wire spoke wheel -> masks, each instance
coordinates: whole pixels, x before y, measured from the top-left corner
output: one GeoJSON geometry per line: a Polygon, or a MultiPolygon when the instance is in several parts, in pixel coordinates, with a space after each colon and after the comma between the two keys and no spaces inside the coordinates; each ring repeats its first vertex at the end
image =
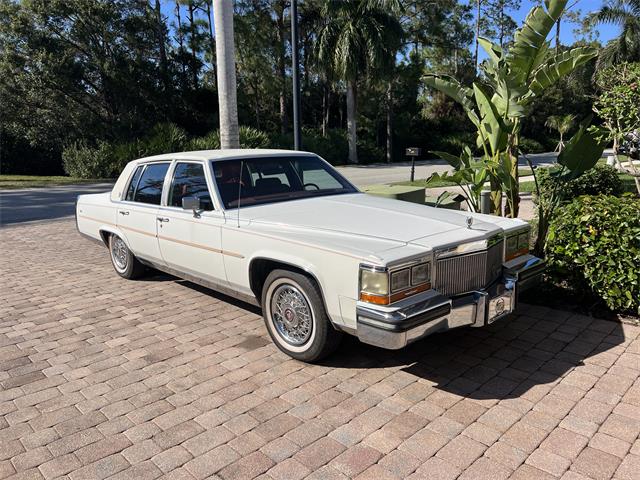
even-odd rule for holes
{"type": "Polygon", "coordinates": [[[292,285],[288,284],[282,284],[273,293],[271,300],[271,313],[274,325],[281,338],[291,345],[298,346],[305,344],[311,337],[313,326],[312,310],[306,297],[299,289],[292,285]]]}
{"type": "Polygon", "coordinates": [[[126,270],[128,265],[128,250],[126,245],[122,239],[116,236],[111,240],[111,253],[114,264],[116,268],[122,271],[126,270]]]}

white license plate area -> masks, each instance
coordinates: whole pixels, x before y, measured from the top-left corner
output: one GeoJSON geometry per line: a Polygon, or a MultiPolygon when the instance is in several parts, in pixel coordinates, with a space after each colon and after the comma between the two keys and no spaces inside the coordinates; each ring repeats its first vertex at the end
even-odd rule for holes
{"type": "Polygon", "coordinates": [[[491,323],[505,315],[511,313],[512,309],[512,297],[511,292],[497,296],[493,298],[489,301],[488,323],[491,323]]]}

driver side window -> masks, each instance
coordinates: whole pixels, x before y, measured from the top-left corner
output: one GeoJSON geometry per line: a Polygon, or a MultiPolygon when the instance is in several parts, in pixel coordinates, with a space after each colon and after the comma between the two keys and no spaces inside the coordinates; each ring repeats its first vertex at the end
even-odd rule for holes
{"type": "Polygon", "coordinates": [[[202,164],[198,163],[184,163],[177,163],[174,172],[171,187],[169,192],[168,205],[171,206],[182,208],[182,199],[185,197],[196,197],[200,199],[201,210],[208,211],[214,210],[213,203],[208,188],[204,172],[204,168],[202,164]]]}

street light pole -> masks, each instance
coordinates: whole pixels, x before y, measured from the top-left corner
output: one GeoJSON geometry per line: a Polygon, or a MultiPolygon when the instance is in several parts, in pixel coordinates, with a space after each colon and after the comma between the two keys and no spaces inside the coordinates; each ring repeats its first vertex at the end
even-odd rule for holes
{"type": "Polygon", "coordinates": [[[298,48],[298,30],[297,7],[297,0],[292,0],[290,13],[291,19],[291,29],[292,61],[293,83],[293,123],[294,145],[294,150],[301,150],[301,145],[300,90],[299,71],[298,48]]]}

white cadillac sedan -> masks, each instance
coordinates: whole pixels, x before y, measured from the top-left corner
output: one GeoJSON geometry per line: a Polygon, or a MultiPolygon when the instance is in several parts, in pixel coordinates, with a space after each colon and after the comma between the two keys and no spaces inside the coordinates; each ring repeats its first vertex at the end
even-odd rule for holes
{"type": "Polygon", "coordinates": [[[514,311],[519,293],[537,282],[544,268],[544,261],[529,254],[529,226],[521,220],[446,210],[363,194],[319,156],[307,152],[273,150],[215,150],[160,155],[132,161],[125,168],[111,192],[78,196],[76,211],[77,227],[80,233],[108,247],[115,272],[128,280],[142,276],[150,266],[262,307],[267,330],[276,345],[293,358],[312,363],[335,350],[343,333],[355,335],[363,342],[385,348],[398,349],[429,334],[461,326],[482,327],[514,311]]]}

